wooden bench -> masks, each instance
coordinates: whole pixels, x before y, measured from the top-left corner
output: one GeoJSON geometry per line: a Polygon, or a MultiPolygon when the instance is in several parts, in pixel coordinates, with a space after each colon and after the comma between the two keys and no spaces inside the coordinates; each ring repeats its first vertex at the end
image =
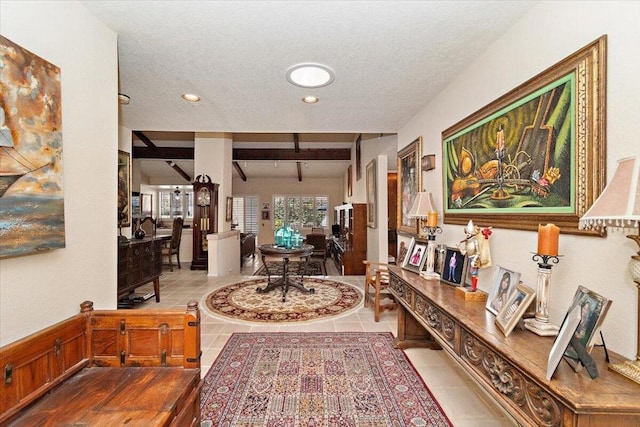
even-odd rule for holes
{"type": "Polygon", "coordinates": [[[200,393],[202,385],[200,374],[200,315],[196,301],[188,303],[186,311],[172,310],[93,310],[93,303],[88,301],[81,304],[81,313],[1,348],[0,349],[0,366],[3,384],[0,384],[0,426],[118,425],[139,426],[195,426],[200,424],[200,393]]]}

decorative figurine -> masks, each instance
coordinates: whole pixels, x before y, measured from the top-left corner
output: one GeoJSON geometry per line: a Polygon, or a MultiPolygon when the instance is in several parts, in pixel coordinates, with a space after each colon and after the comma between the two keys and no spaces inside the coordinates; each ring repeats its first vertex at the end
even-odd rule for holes
{"type": "Polygon", "coordinates": [[[458,243],[458,248],[462,254],[469,256],[469,271],[471,278],[471,291],[475,292],[477,288],[477,278],[479,269],[491,266],[491,259],[489,243],[489,236],[492,234],[491,227],[486,227],[481,230],[473,224],[471,219],[464,230],[466,238],[458,243]]]}

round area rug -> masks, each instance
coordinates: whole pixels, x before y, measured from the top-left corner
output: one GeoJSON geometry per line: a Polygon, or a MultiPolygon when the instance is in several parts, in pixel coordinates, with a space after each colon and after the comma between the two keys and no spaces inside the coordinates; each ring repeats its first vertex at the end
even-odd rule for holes
{"type": "Polygon", "coordinates": [[[267,284],[267,277],[262,277],[225,286],[206,296],[204,305],[209,313],[233,320],[263,323],[282,323],[312,321],[346,314],[360,307],[363,301],[363,294],[355,287],[349,284],[332,280],[309,277],[304,279],[304,287],[316,289],[314,294],[305,294],[294,288],[289,288],[285,303],[281,299],[281,292],[279,288],[265,294],[257,294],[256,287],[264,288],[267,284]]]}

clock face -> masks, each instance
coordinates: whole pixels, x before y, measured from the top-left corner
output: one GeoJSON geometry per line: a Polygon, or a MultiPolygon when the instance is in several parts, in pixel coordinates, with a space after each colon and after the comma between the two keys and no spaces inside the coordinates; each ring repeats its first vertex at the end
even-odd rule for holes
{"type": "Polygon", "coordinates": [[[197,204],[201,206],[206,206],[210,205],[210,193],[208,189],[206,188],[202,188],[198,191],[197,198],[197,204]]]}

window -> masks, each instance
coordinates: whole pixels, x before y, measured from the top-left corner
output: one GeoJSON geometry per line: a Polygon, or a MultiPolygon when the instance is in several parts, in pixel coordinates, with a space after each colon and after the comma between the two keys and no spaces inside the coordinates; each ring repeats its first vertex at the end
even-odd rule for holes
{"type": "Polygon", "coordinates": [[[193,219],[193,191],[176,191],[163,191],[159,192],[160,219],[165,220],[172,221],[174,217],[182,217],[185,219],[193,219]]]}
{"type": "Polygon", "coordinates": [[[258,231],[258,198],[255,196],[247,196],[243,197],[233,197],[233,215],[232,224],[236,226],[240,230],[245,233],[252,233],[257,235],[258,231]]]}
{"type": "Polygon", "coordinates": [[[274,196],[274,225],[277,229],[285,223],[294,228],[327,227],[327,214],[328,196],[274,196]]]}

